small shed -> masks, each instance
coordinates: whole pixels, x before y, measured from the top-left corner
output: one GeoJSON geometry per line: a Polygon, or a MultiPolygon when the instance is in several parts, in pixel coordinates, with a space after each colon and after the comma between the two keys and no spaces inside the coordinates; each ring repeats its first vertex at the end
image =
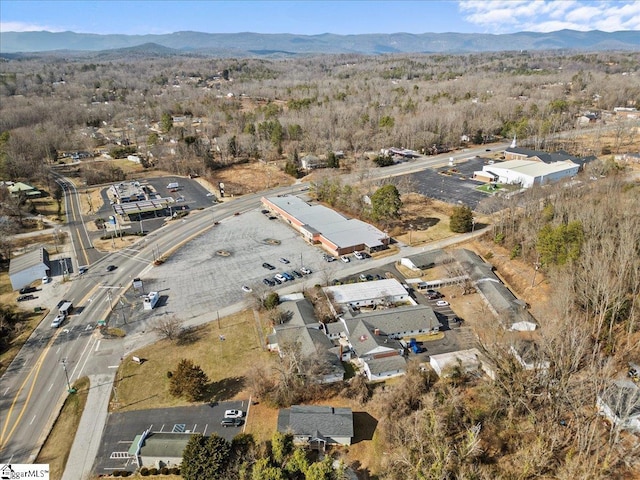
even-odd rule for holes
{"type": "Polygon", "coordinates": [[[49,275],[50,267],[49,253],[45,248],[41,247],[30,252],[10,260],[9,275],[13,290],[18,290],[28,285],[37,280],[49,275]]]}

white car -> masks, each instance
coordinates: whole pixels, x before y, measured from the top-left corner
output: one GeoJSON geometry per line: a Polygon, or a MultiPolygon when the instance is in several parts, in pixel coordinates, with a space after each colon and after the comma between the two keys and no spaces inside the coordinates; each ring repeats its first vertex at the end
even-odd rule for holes
{"type": "Polygon", "coordinates": [[[340,257],[342,262],[347,263],[351,262],[350,261],[350,258],[348,256],[344,255],[340,257]]]}
{"type": "Polygon", "coordinates": [[[440,307],[444,307],[449,306],[449,302],[448,302],[444,300],[439,300],[436,302],[436,306],[440,307]]]}
{"type": "Polygon", "coordinates": [[[280,262],[284,264],[288,264],[290,263],[289,260],[283,257],[279,259],[280,262]]]}
{"type": "Polygon", "coordinates": [[[304,275],[308,275],[312,273],[312,271],[306,267],[302,267],[300,270],[304,275]]]}
{"type": "Polygon", "coordinates": [[[361,252],[357,251],[354,252],[354,257],[359,260],[363,260],[364,258],[363,254],[361,252]]]}
{"type": "Polygon", "coordinates": [[[275,275],[275,279],[276,278],[281,282],[283,283],[287,281],[286,277],[285,277],[281,274],[279,273],[275,275]]]}
{"type": "Polygon", "coordinates": [[[226,410],[224,416],[224,418],[228,419],[229,418],[242,418],[243,416],[243,411],[241,410],[226,410]]]}
{"type": "Polygon", "coordinates": [[[251,293],[252,291],[253,290],[249,287],[245,285],[244,285],[241,287],[243,291],[247,293],[251,293]]]}
{"type": "Polygon", "coordinates": [[[51,324],[51,327],[56,328],[58,328],[63,322],[65,318],[65,316],[61,314],[58,314],[54,319],[51,324]]]}

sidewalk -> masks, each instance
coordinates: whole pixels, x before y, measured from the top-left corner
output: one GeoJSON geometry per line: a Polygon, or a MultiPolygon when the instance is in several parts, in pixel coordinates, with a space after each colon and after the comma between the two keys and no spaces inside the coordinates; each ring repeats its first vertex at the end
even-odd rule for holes
{"type": "Polygon", "coordinates": [[[106,425],[108,413],[108,405],[115,374],[115,369],[112,374],[90,375],[90,388],[88,397],[72,447],[65,468],[62,480],[84,480],[90,478],[93,465],[97,455],[103,431],[106,425]]]}

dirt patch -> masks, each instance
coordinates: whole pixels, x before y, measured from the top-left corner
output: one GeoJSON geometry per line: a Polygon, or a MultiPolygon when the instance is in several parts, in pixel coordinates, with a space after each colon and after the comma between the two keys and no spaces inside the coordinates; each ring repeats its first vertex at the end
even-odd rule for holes
{"type": "Polygon", "coordinates": [[[416,246],[450,237],[456,235],[449,230],[449,219],[451,206],[416,193],[402,195],[403,206],[401,212],[401,218],[390,226],[389,233],[397,240],[407,245],[416,246]]]}
{"type": "MultiPolygon", "coordinates": [[[[244,195],[258,192],[276,187],[292,185],[296,180],[285,173],[273,163],[254,162],[233,166],[213,172],[212,175],[202,179],[202,181],[206,181],[211,186],[218,185],[220,181],[224,183],[225,195],[230,196],[244,195]]],[[[210,190],[215,192],[219,189],[215,187],[210,190]]]]}

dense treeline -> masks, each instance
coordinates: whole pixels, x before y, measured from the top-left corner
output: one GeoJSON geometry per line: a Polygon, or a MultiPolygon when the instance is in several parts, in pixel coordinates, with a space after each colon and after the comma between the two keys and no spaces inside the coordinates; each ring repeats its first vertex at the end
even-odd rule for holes
{"type": "Polygon", "coordinates": [[[142,156],[152,155],[157,165],[177,173],[200,173],[246,158],[277,159],[285,152],[291,159],[294,151],[318,154],[341,150],[351,157],[389,145],[427,151],[435,145],[460,146],[464,138],[479,143],[516,135],[537,149],[547,146],[553,133],[574,127],[574,114],[587,109],[611,109],[616,106],[639,106],[640,88],[626,76],[636,74],[640,63],[638,53],[605,53],[564,56],[553,53],[532,52],[461,55],[333,56],[277,61],[246,59],[158,58],[100,62],[80,59],[37,59],[4,61],[0,78],[0,133],[10,132],[2,148],[1,176],[32,178],[43,174],[42,165],[55,161],[57,151],[88,150],[103,145],[108,152],[115,143],[136,146],[142,156]],[[171,118],[184,117],[187,121],[171,123],[171,118]]]}

